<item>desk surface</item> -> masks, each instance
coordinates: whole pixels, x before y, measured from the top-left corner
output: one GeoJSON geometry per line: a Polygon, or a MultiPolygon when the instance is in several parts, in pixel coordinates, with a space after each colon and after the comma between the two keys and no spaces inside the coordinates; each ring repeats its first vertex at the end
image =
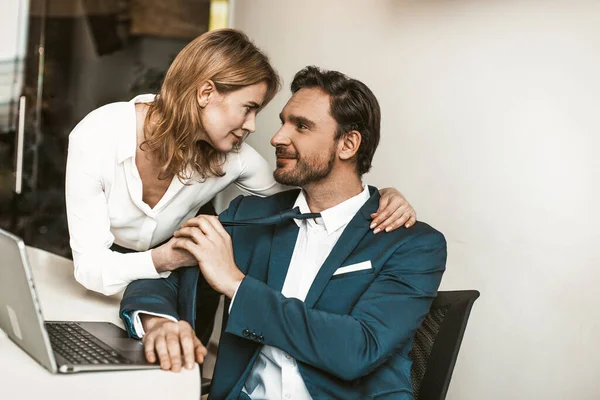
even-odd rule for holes
{"type": "MultiPolygon", "coordinates": [[[[103,399],[179,399],[200,399],[200,388],[199,371],[197,366],[192,370],[185,370],[178,374],[157,370],[87,373],[67,375],[52,375],[18,347],[0,329],[0,399],[31,399],[58,398],[62,400],[86,398],[90,400],[103,399]]],[[[28,248],[29,259],[32,266],[34,280],[45,320],[109,321],[123,327],[118,315],[118,310],[121,294],[108,297],[87,290],[74,280],[72,261],[36,248],[28,248]]]]}

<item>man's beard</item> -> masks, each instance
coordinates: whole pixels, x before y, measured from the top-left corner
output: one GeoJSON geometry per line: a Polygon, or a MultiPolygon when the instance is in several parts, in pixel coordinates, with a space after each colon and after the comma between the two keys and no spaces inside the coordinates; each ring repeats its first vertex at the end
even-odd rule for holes
{"type": "MultiPolygon", "coordinates": [[[[296,186],[300,187],[310,183],[316,182],[325,178],[330,174],[333,168],[336,156],[333,145],[329,152],[329,158],[326,163],[321,157],[317,156],[307,159],[300,157],[296,157],[296,164],[293,169],[287,170],[277,168],[273,173],[275,180],[279,183],[290,186],[296,186]]],[[[280,152],[275,153],[279,154],[280,152]]]]}

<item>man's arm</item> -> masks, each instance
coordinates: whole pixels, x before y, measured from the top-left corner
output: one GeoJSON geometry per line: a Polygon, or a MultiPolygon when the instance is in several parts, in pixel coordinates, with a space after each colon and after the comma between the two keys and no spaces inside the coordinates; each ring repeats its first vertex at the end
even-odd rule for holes
{"type": "Polygon", "coordinates": [[[133,312],[140,311],[169,316],[176,320],[180,320],[177,311],[178,289],[178,279],[179,275],[177,271],[164,279],[149,279],[137,280],[130,283],[125,291],[121,302],[119,314],[130,337],[139,339],[140,335],[135,331],[134,327],[133,312]]]}
{"type": "Polygon", "coordinates": [[[265,284],[250,277],[245,278],[236,293],[236,298],[230,313],[226,332],[247,338],[250,331],[265,343],[283,350],[299,361],[313,366],[345,380],[353,380],[370,373],[396,352],[398,348],[410,344],[416,330],[429,310],[432,301],[435,296],[445,267],[446,253],[445,240],[439,232],[431,231],[417,235],[398,249],[387,262],[374,281],[357,302],[349,315],[341,315],[307,308],[303,302],[297,299],[285,297],[265,284]]]}
{"type": "MultiPolygon", "coordinates": [[[[181,356],[183,352],[185,366],[192,368],[194,357],[198,363],[202,363],[207,350],[198,339],[191,325],[192,321],[181,321],[178,310],[179,290],[179,280],[186,275],[185,268],[174,272],[166,279],[151,280],[147,279],[134,281],[128,285],[121,302],[119,314],[130,337],[140,338],[140,332],[136,331],[134,318],[138,315],[143,326],[146,357],[149,362],[155,362],[157,355],[162,369],[171,369],[176,372],[180,369],[182,364],[181,356]]],[[[220,215],[230,219],[244,196],[240,196],[231,202],[230,207],[220,215]]]]}

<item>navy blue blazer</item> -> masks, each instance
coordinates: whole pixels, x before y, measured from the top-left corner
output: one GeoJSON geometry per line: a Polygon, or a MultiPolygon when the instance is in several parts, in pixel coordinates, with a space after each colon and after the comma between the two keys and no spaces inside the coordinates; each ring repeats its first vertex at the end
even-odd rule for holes
{"type": "MultiPolygon", "coordinates": [[[[370,187],[371,197],[350,222],[319,271],[304,302],[282,296],[281,291],[294,248],[299,228],[294,221],[272,226],[240,226],[227,228],[232,238],[236,264],[246,276],[239,287],[230,313],[225,312],[223,332],[220,341],[210,395],[210,399],[238,399],[245,381],[263,345],[275,346],[294,357],[307,388],[314,399],[413,399],[409,356],[415,332],[428,312],[441,280],[446,260],[446,244],[443,235],[425,223],[419,222],[409,229],[401,228],[389,233],[373,234],[369,227],[372,213],[377,210],[380,196],[376,188],[370,187]],[[336,269],[370,260],[372,268],[334,275],[336,269]]],[[[130,317],[131,311],[140,310],[169,315],[195,326],[198,279],[203,280],[198,267],[178,269],[166,279],[134,281],[129,285],[122,300],[120,314],[130,334],[134,336],[130,317]]],[[[238,220],[268,216],[292,207],[299,192],[292,190],[265,198],[239,196],[219,218],[238,220]]]]}

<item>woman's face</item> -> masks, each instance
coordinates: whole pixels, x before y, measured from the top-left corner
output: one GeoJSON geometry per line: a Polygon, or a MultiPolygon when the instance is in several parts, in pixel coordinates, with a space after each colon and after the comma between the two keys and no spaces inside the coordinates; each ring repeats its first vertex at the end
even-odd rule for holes
{"type": "Polygon", "coordinates": [[[202,108],[201,121],[205,131],[204,140],[220,151],[229,152],[249,134],[255,131],[255,120],[257,112],[262,105],[267,91],[267,84],[262,82],[225,94],[221,94],[214,87],[206,89],[204,84],[198,95],[198,102],[202,108]]]}

